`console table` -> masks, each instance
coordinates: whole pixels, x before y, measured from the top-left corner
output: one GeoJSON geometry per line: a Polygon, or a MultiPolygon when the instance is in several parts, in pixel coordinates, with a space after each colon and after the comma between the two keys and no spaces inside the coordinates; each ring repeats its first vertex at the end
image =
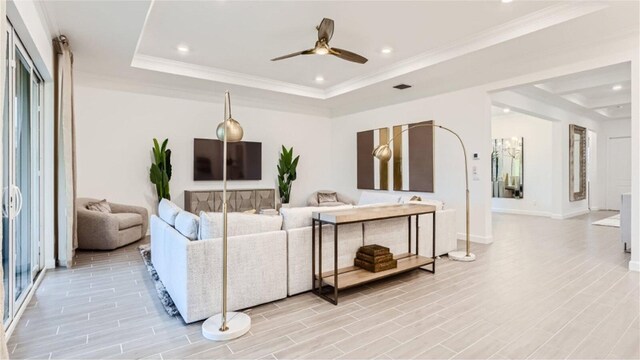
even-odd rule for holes
{"type": "Polygon", "coordinates": [[[416,269],[420,269],[435,273],[436,219],[436,208],[430,205],[412,204],[371,206],[342,210],[313,212],[312,220],[312,291],[320,297],[336,305],[338,304],[338,294],[340,290],[371,282],[416,269]],[[354,266],[338,269],[338,229],[340,225],[381,220],[401,217],[408,217],[408,253],[394,255],[394,259],[398,260],[397,268],[374,273],[354,266]],[[419,215],[432,214],[433,220],[433,243],[431,257],[421,256],[419,252],[419,215]],[[322,272],[322,227],[325,223],[334,226],[334,271],[322,272]],[[415,251],[411,252],[411,220],[415,216],[415,251]],[[319,249],[318,266],[318,273],[316,273],[315,243],[316,239],[316,223],[318,227],[318,245],[319,249]],[[322,288],[326,285],[333,288],[333,298],[325,294],[322,288]],[[432,264],[432,269],[425,269],[421,267],[432,264]]]}

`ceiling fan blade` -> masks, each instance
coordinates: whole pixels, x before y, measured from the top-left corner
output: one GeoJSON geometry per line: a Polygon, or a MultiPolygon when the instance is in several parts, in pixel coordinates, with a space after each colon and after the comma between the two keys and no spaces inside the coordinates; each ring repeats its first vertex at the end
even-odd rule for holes
{"type": "Polygon", "coordinates": [[[334,29],[334,22],[333,20],[328,18],[324,18],[318,27],[318,40],[324,39],[328,43],[331,39],[333,35],[334,29]]]}
{"type": "Polygon", "coordinates": [[[278,57],[271,59],[271,61],[276,61],[285,59],[293,57],[300,55],[306,55],[313,54],[315,49],[310,49],[302,51],[301,51],[278,57]]]}
{"type": "Polygon", "coordinates": [[[345,60],[355,62],[361,64],[365,64],[368,60],[368,59],[355,53],[345,50],[337,48],[331,48],[331,54],[345,60]]]}

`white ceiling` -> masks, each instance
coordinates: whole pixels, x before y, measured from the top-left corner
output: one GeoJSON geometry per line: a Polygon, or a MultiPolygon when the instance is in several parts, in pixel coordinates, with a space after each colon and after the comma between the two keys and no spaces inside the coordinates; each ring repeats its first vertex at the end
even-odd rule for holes
{"type": "MultiPolygon", "coordinates": [[[[538,83],[519,86],[505,90],[570,112],[596,120],[631,120],[631,64],[627,62],[546,80],[538,83]]],[[[512,106],[516,107],[519,105],[506,103],[492,110],[494,117],[503,114],[502,109],[512,106]]]]}
{"type": "MultiPolygon", "coordinates": [[[[567,55],[556,50],[579,47],[638,31],[638,2],[584,2],[514,1],[506,4],[499,1],[390,2],[378,1],[251,2],[233,1],[142,1],[41,1],[52,32],[69,36],[79,78],[103,83],[116,82],[132,87],[144,83],[144,90],[192,98],[211,98],[228,89],[235,93],[234,102],[244,98],[247,104],[327,115],[338,115],[508,78],[553,66],[581,54],[567,55]],[[331,56],[304,56],[276,62],[268,61],[273,57],[312,47],[316,38],[315,27],[324,16],[335,20],[335,33],[330,45],[357,52],[370,59],[363,65],[343,61],[331,56]],[[410,90],[398,91],[390,87],[402,82],[414,85],[410,90]],[[177,45],[187,45],[191,50],[187,55],[177,52],[177,45]],[[383,47],[394,48],[388,56],[380,52],[383,47]],[[326,81],[318,85],[313,78],[322,75],[326,81]]],[[[587,99],[591,94],[586,91],[580,95],[587,99]]]]}

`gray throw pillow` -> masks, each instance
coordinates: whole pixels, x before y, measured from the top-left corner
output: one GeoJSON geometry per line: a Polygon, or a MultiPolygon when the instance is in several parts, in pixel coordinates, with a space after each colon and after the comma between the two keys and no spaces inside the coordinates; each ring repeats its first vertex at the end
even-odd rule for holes
{"type": "Polygon", "coordinates": [[[327,203],[333,203],[338,202],[337,193],[335,192],[318,192],[317,195],[318,200],[318,204],[327,203]]]}
{"type": "Polygon", "coordinates": [[[101,212],[106,213],[110,213],[112,212],[110,206],[106,200],[107,199],[103,199],[103,200],[96,202],[89,202],[86,207],[88,210],[101,212]]]}

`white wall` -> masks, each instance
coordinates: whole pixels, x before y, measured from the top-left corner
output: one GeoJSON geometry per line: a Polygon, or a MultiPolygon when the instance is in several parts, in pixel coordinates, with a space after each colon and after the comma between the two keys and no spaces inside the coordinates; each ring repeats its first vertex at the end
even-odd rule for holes
{"type": "MultiPolygon", "coordinates": [[[[356,133],[361,131],[434,119],[436,123],[450,128],[459,133],[467,148],[470,174],[470,186],[471,220],[470,231],[472,241],[488,243],[492,241],[491,223],[490,164],[491,140],[490,111],[490,100],[485,88],[478,87],[371,110],[338,117],[332,119],[332,128],[333,188],[357,199],[361,191],[356,188],[356,133]],[[478,169],[478,181],[471,174],[473,166],[478,169]],[[473,153],[479,153],[480,160],[471,160],[473,153]]],[[[419,194],[427,198],[436,198],[444,201],[447,208],[457,209],[457,229],[460,239],[465,232],[465,210],[464,171],[462,152],[459,142],[454,136],[440,129],[435,129],[435,193],[419,194]]]]}
{"type": "MultiPolygon", "coordinates": [[[[184,190],[205,189],[222,189],[222,181],[193,181],[193,138],[215,138],[215,129],[223,117],[223,104],[196,101],[84,86],[81,79],[76,81],[75,93],[77,138],[78,196],[85,197],[105,198],[111,201],[145,206],[151,211],[157,203],[155,189],[148,179],[153,136],[159,139],[169,138],[169,147],[172,151],[173,176],[170,183],[172,199],[179,205],[183,206],[184,190]]],[[[300,155],[298,178],[293,185],[291,201],[292,205],[303,205],[311,192],[327,187],[331,180],[332,162],[325,149],[330,142],[330,123],[326,118],[245,107],[233,106],[233,115],[244,127],[244,140],[262,142],[262,181],[230,181],[228,188],[276,188],[277,161],[281,145],[294,148],[294,153],[300,155]]],[[[242,94],[232,94],[232,100],[242,94]]]]}
{"type": "Polygon", "coordinates": [[[553,155],[552,148],[552,122],[547,120],[513,112],[508,115],[495,116],[492,120],[492,139],[519,137],[523,137],[523,183],[524,195],[522,199],[492,198],[492,211],[531,215],[550,216],[552,211],[552,187],[551,176],[553,155]]]}

